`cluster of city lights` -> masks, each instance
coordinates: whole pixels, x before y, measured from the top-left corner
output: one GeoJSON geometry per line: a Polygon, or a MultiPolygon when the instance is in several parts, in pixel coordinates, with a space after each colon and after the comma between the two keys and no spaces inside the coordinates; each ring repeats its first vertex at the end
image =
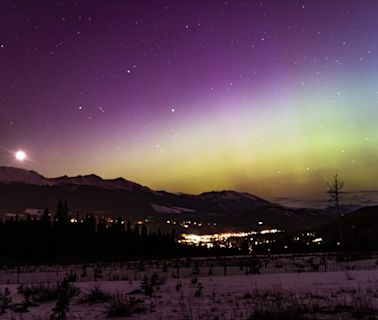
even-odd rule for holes
{"type": "Polygon", "coordinates": [[[225,242],[233,238],[244,238],[252,236],[262,234],[260,235],[273,234],[283,232],[283,230],[275,229],[266,229],[261,231],[239,232],[234,232],[220,233],[200,235],[192,234],[182,234],[180,240],[179,238],[179,243],[198,246],[203,245],[203,246],[212,247],[214,242],[225,242]]]}
{"type": "Polygon", "coordinates": [[[207,224],[202,222],[193,221],[189,220],[185,220],[180,222],[178,222],[174,220],[166,220],[166,224],[171,224],[175,225],[178,224],[182,227],[188,229],[186,228],[193,227],[201,227],[204,225],[211,226],[215,226],[218,224],[215,222],[208,222],[207,224]]]}

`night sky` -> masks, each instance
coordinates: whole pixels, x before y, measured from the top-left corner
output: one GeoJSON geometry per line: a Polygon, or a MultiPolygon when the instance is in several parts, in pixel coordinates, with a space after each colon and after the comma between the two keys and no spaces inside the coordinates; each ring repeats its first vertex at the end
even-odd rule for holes
{"type": "Polygon", "coordinates": [[[378,1],[355,0],[309,1],[217,1],[213,0],[167,1],[138,0],[132,1],[4,1],[0,5],[0,164],[33,169],[47,176],[72,175],[94,173],[106,178],[124,177],[155,189],[196,193],[209,190],[232,189],[249,192],[263,196],[305,196],[323,194],[328,180],[337,172],[344,179],[347,190],[375,190],[378,186],[378,18],[378,1]],[[14,158],[18,150],[26,151],[27,157],[23,162],[14,158]]]}

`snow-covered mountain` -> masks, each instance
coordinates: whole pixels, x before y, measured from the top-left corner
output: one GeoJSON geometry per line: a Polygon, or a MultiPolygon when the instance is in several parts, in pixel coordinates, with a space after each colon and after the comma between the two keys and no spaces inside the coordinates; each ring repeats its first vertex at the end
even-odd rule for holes
{"type": "Polygon", "coordinates": [[[46,178],[34,171],[29,171],[24,169],[11,167],[0,166],[0,183],[11,184],[17,183],[22,184],[46,186],[63,185],[72,185],[91,186],[106,189],[116,189],[128,191],[150,191],[150,189],[138,184],[122,178],[110,179],[103,179],[95,174],[72,177],[65,176],[54,178],[46,178]]]}
{"type": "Polygon", "coordinates": [[[224,190],[222,191],[216,191],[206,192],[199,195],[198,198],[205,201],[210,202],[215,205],[216,205],[221,209],[226,209],[224,210],[232,209],[237,210],[235,209],[240,209],[253,208],[261,206],[271,205],[273,204],[257,196],[246,193],[238,192],[230,190],[224,190]]]}
{"type": "MultiPolygon", "coordinates": [[[[316,225],[329,222],[333,217],[323,210],[292,208],[273,203],[251,194],[227,190],[206,192],[199,195],[181,194],[176,194],[163,191],[155,191],[136,183],[121,178],[115,179],[103,179],[95,175],[88,175],[72,177],[65,176],[56,178],[46,178],[36,172],[18,168],[0,167],[0,214],[11,213],[22,213],[27,208],[37,208],[42,209],[47,207],[53,210],[59,200],[67,200],[72,210],[84,214],[90,212],[100,215],[119,216],[135,220],[146,219],[154,221],[155,225],[166,226],[166,221],[176,221],[178,226],[181,221],[196,221],[201,222],[205,225],[216,223],[217,230],[244,229],[249,229],[257,226],[260,221],[264,221],[264,226],[269,226],[287,229],[294,229],[316,225]]],[[[203,227],[197,232],[206,232],[203,227]]]]}
{"type": "Polygon", "coordinates": [[[216,191],[206,192],[199,195],[199,198],[205,199],[209,199],[217,201],[221,200],[232,201],[248,200],[267,203],[267,201],[261,198],[254,195],[252,195],[248,193],[238,192],[231,190],[223,190],[221,191],[216,191]]]}
{"type": "Polygon", "coordinates": [[[5,184],[16,183],[24,184],[41,185],[46,185],[53,184],[41,175],[34,171],[30,171],[18,168],[10,167],[0,166],[0,182],[5,184]]]}

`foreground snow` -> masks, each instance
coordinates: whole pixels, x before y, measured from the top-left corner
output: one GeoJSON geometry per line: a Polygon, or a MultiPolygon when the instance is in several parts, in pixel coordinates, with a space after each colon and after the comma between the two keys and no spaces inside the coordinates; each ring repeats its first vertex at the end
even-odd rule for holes
{"type": "MultiPolygon", "coordinates": [[[[378,304],[378,271],[351,271],[345,272],[272,274],[216,277],[211,276],[194,278],[178,279],[169,279],[155,288],[151,298],[137,291],[141,288],[141,282],[133,280],[121,281],[105,281],[97,282],[101,290],[113,294],[118,293],[142,299],[146,309],[144,313],[131,315],[131,319],[219,319],[248,319],[257,306],[278,298],[285,303],[297,303],[317,306],[316,311],[312,310],[312,315],[307,319],[356,319],[358,310],[364,311],[358,316],[362,319],[376,319],[367,317],[372,315],[378,304]],[[135,290],[137,294],[128,294],[135,290]]],[[[67,319],[107,319],[106,311],[110,303],[79,303],[80,295],[72,299],[67,319]]],[[[8,310],[0,319],[48,319],[56,301],[52,301],[29,308],[29,312],[21,314],[8,310]]],[[[81,296],[95,287],[96,281],[72,283],[82,291],[81,296]]],[[[17,285],[0,285],[2,291],[6,286],[11,290],[14,302],[21,302],[23,298],[17,291],[17,285]]]]}

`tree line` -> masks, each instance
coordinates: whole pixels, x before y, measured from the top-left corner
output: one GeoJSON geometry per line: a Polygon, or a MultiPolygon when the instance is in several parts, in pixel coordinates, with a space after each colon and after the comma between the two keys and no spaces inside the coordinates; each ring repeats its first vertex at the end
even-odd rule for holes
{"type": "Polygon", "coordinates": [[[148,257],[162,257],[188,255],[196,255],[219,254],[213,250],[209,252],[204,248],[196,248],[182,245],[177,242],[175,232],[162,233],[159,229],[155,232],[148,231],[146,225],[133,224],[129,221],[125,221],[121,218],[116,219],[110,224],[103,218],[97,218],[91,213],[82,218],[78,215],[71,215],[66,201],[59,201],[53,216],[47,208],[39,219],[33,219],[29,214],[24,220],[16,217],[0,221],[0,256],[2,263],[17,261],[34,263],[39,261],[52,262],[70,262],[120,260],[148,257]]]}

